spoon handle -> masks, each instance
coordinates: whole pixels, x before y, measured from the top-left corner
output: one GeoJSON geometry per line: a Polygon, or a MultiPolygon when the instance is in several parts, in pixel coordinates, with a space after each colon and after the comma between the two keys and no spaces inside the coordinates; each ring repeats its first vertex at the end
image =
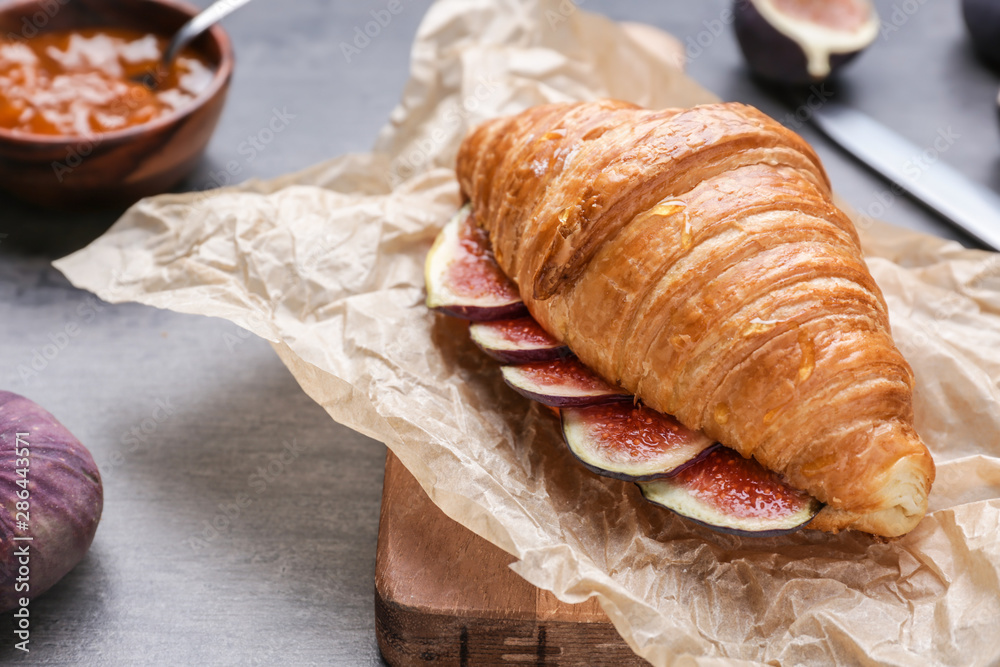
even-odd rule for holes
{"type": "Polygon", "coordinates": [[[201,33],[232,12],[248,3],[251,0],[217,0],[186,23],[174,36],[163,55],[162,64],[168,66],[186,45],[201,33]]]}

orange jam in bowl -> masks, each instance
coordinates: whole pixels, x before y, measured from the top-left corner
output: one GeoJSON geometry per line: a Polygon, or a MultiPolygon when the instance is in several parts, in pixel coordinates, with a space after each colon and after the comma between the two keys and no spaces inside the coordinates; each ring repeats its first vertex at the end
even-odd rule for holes
{"type": "Polygon", "coordinates": [[[50,3],[37,0],[1,0],[0,5],[0,191],[44,208],[72,211],[125,206],[145,197],[173,189],[196,169],[221,117],[234,68],[233,44],[223,28],[216,24],[198,36],[167,71],[158,72],[161,54],[170,37],[199,11],[181,0],[60,0],[50,3]]]}
{"type": "Polygon", "coordinates": [[[67,30],[44,33],[29,39],[0,38],[0,127],[18,134],[61,136],[84,136],[120,130],[150,122],[191,105],[212,81],[214,72],[205,59],[192,49],[184,50],[165,71],[158,63],[167,44],[167,38],[133,29],[116,27],[67,30]]]}

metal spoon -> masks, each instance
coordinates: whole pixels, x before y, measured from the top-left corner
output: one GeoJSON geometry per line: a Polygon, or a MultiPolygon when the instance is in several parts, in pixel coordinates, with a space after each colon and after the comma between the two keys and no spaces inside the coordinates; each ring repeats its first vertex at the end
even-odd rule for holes
{"type": "Polygon", "coordinates": [[[199,35],[223,18],[249,2],[251,0],[217,0],[183,25],[172,38],[157,65],[155,72],[149,71],[133,77],[136,82],[142,83],[151,90],[156,89],[180,51],[199,35]]]}

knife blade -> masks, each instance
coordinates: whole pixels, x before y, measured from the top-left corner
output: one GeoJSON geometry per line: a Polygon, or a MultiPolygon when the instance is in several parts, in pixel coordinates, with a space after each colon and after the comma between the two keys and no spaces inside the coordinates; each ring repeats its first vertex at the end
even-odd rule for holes
{"type": "Polygon", "coordinates": [[[1000,251],[1000,195],[989,188],[969,179],[940,159],[940,150],[929,160],[924,154],[932,148],[920,148],[858,110],[829,99],[811,109],[813,122],[825,135],[889,180],[985,244],[1000,251]]]}

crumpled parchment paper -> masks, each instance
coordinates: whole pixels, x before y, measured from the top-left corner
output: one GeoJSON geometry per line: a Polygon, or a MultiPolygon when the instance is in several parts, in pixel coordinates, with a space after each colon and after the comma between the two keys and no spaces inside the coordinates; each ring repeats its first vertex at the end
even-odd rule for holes
{"type": "Polygon", "coordinates": [[[113,302],[130,301],[229,319],[269,340],[303,387],[336,420],[389,445],[446,514],[517,557],[516,572],[569,603],[595,596],[631,647],[654,664],[998,664],[1000,650],[1000,256],[874,222],[861,225],[870,268],[888,299],[896,341],[915,369],[917,425],[939,467],[929,514],[912,534],[887,544],[861,534],[830,535],[808,530],[781,538],[742,539],[701,529],[643,502],[635,486],[587,473],[566,453],[552,416],[505,388],[495,364],[474,349],[461,322],[430,313],[424,306],[422,263],[436,231],[454,211],[459,197],[451,168],[458,143],[468,128],[486,118],[545,102],[617,96],[650,107],[683,106],[713,100],[677,68],[678,43],[650,26],[620,25],[580,10],[569,0],[441,0],[429,10],[412,49],[412,79],[371,155],[348,155],[283,178],[204,193],[166,195],[139,202],[93,245],[55,264],[75,284],[113,302]]]}

